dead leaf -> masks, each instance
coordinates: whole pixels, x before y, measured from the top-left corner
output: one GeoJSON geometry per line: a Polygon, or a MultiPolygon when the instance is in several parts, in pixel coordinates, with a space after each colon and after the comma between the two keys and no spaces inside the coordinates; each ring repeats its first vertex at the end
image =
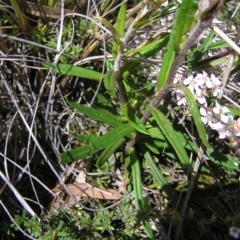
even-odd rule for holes
{"type": "Polygon", "coordinates": [[[67,184],[66,186],[71,193],[76,197],[88,197],[97,199],[112,200],[118,200],[122,198],[122,197],[117,190],[111,189],[104,189],[96,188],[86,183],[78,183],[76,182],[72,184],[67,184]]]}
{"type": "MultiPolygon", "coordinates": [[[[87,183],[80,183],[76,182],[72,184],[66,184],[66,186],[69,192],[79,200],[83,197],[87,197],[91,198],[107,200],[118,200],[122,198],[122,196],[117,190],[111,189],[104,189],[96,188],[87,183]]],[[[61,188],[63,187],[57,187],[52,190],[52,191],[56,193],[63,192],[65,191],[61,188]]]]}

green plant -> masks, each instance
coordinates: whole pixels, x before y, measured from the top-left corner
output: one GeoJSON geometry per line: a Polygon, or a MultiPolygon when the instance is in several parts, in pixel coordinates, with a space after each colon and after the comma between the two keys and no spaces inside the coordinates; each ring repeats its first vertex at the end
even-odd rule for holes
{"type": "MultiPolygon", "coordinates": [[[[237,56],[232,53],[226,72],[224,64],[230,57],[222,53],[222,49],[230,46],[239,53],[239,47],[212,23],[213,18],[223,19],[228,9],[232,15],[233,10],[227,2],[202,0],[198,3],[192,0],[185,0],[181,2],[143,1],[131,10],[127,1],[115,6],[117,1],[106,1],[100,6],[94,6],[86,16],[78,15],[71,19],[65,18],[60,35],[58,31],[46,24],[39,25],[39,29],[33,30],[33,39],[61,52],[57,51],[53,63],[44,60],[42,66],[52,73],[52,80],[47,74],[45,78],[51,86],[48,101],[55,104],[48,105],[45,117],[46,124],[52,127],[46,135],[50,137],[56,153],[61,151],[61,164],[71,164],[71,173],[74,177],[68,175],[64,184],[52,168],[61,186],[70,187],[74,182],[74,178],[83,182],[94,192],[95,188],[119,191],[117,199],[110,199],[103,194],[100,198],[79,187],[73,194],[79,201],[72,205],[67,200],[68,191],[61,191],[59,198],[64,201],[63,209],[50,212],[43,226],[25,215],[18,214],[14,219],[28,234],[43,239],[89,239],[95,238],[108,239],[133,239],[138,238],[159,239],[177,238],[190,239],[225,239],[229,226],[237,225],[239,221],[238,207],[233,201],[238,197],[234,190],[239,189],[237,172],[240,141],[239,107],[234,96],[229,103],[224,90],[229,75],[238,69],[239,61],[237,56]],[[53,125],[52,116],[58,111],[63,111],[58,120],[69,114],[65,124],[53,125]],[[140,45],[136,43],[140,38],[140,32],[144,32],[145,36],[140,45]],[[152,28],[157,21],[163,22],[157,30],[152,28]],[[54,144],[58,138],[62,141],[58,149],[54,144]],[[73,57],[78,56],[82,59],[72,64],[73,57]],[[63,134],[58,136],[55,130],[60,128],[63,134]],[[150,30],[155,32],[150,37],[145,33],[150,30]],[[61,39],[56,40],[56,36],[62,35],[61,39]],[[172,17],[166,22],[167,15],[172,17]],[[216,38],[217,33],[222,39],[216,38]]],[[[232,26],[239,16],[235,15],[232,26]]],[[[46,156],[45,164],[51,163],[46,156]]],[[[39,100],[45,95],[41,91],[39,100]]],[[[50,60],[52,54],[46,53],[50,60]]]]}
{"type": "MultiPolygon", "coordinates": [[[[175,163],[185,171],[199,171],[198,161],[191,163],[188,151],[197,154],[202,145],[209,151],[213,151],[208,141],[205,127],[201,120],[198,106],[192,93],[183,85],[178,86],[186,94],[188,103],[187,110],[193,118],[198,134],[198,140],[194,141],[189,135],[184,133],[183,129],[178,129],[177,123],[173,123],[166,117],[168,101],[162,102],[171,88],[179,66],[184,63],[185,56],[204,29],[210,25],[214,15],[220,7],[222,3],[215,3],[214,7],[200,9],[194,1],[185,0],[178,8],[171,33],[142,47],[128,51],[124,50],[129,38],[137,29],[151,21],[151,16],[161,13],[162,8],[157,8],[154,4],[145,13],[139,15],[125,31],[126,4],[121,5],[115,27],[104,18],[100,18],[101,22],[110,29],[113,37],[112,49],[113,59],[113,69],[109,69],[103,77],[105,87],[111,97],[117,101],[117,107],[109,100],[107,110],[103,107],[91,108],[68,101],[68,104],[80,112],[95,120],[111,126],[110,130],[102,136],[83,134],[74,137],[86,144],[61,155],[62,163],[69,163],[73,161],[98,154],[100,155],[96,161],[96,166],[100,171],[107,162],[110,156],[122,149],[125,154],[123,161],[130,174],[134,189],[137,208],[141,211],[147,207],[146,203],[143,198],[141,166],[144,160],[146,165],[150,168],[153,175],[153,181],[157,181],[160,186],[167,194],[173,206],[177,207],[178,193],[174,190],[160,171],[153,159],[154,154],[159,154],[160,149],[165,149],[165,154],[170,156],[175,163]],[[156,90],[149,88],[140,91],[141,83],[139,78],[135,78],[134,83],[129,79],[138,63],[133,60],[152,56],[164,47],[168,48],[164,55],[160,73],[159,73],[156,90]],[[124,56],[129,58],[124,65],[120,69],[120,61],[124,56]]],[[[96,80],[102,79],[101,74],[91,70],[88,75],[79,67],[63,65],[58,65],[53,71],[96,80]]],[[[153,238],[153,233],[148,220],[143,219],[142,223],[149,238],[153,238]]],[[[230,168],[237,169],[231,158],[225,161],[224,166],[230,168]]],[[[208,154],[209,159],[221,166],[223,162],[208,154]]],[[[190,185],[196,181],[193,173],[190,179],[190,185]]],[[[202,46],[206,46],[206,40],[202,46]]]]}

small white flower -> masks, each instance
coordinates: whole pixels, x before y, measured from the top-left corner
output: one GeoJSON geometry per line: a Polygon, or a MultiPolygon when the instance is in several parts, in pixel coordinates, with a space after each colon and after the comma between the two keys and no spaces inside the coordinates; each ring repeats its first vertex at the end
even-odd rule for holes
{"type": "Polygon", "coordinates": [[[209,78],[207,73],[205,72],[203,72],[203,77],[204,75],[203,79],[207,88],[212,88],[213,87],[213,83],[211,79],[209,78]]]}
{"type": "Polygon", "coordinates": [[[173,83],[175,84],[183,82],[182,81],[183,75],[178,73],[177,73],[175,77],[173,83]]]}
{"type": "Polygon", "coordinates": [[[221,106],[216,100],[216,102],[215,106],[216,105],[213,109],[213,112],[220,117],[221,121],[226,124],[228,125],[232,125],[231,124],[233,120],[233,116],[231,115],[226,115],[230,113],[229,109],[225,106],[221,106]]]}
{"type": "Polygon", "coordinates": [[[221,122],[215,122],[217,123],[213,123],[211,127],[213,130],[217,130],[224,129],[225,128],[225,124],[224,126],[221,122]]]}
{"type": "Polygon", "coordinates": [[[221,81],[213,74],[211,74],[211,79],[213,84],[213,88],[216,88],[220,86],[221,85],[221,81]]]}
{"type": "Polygon", "coordinates": [[[187,104],[186,99],[187,98],[181,97],[183,98],[179,98],[179,101],[178,99],[177,104],[178,106],[183,105],[185,106],[187,104]]]}
{"type": "Polygon", "coordinates": [[[206,104],[206,98],[203,96],[199,96],[198,98],[197,96],[197,101],[201,104],[206,104]]]}
{"type": "Polygon", "coordinates": [[[213,92],[213,96],[215,97],[219,97],[217,96],[222,95],[223,91],[219,86],[221,85],[221,82],[215,75],[211,74],[211,78],[213,86],[212,85],[213,92]]]}
{"type": "Polygon", "coordinates": [[[204,90],[200,88],[198,86],[195,88],[196,92],[194,95],[198,102],[203,105],[203,103],[206,107],[207,106],[207,102],[205,97],[204,94],[204,90]]]}
{"type": "Polygon", "coordinates": [[[219,139],[223,139],[227,138],[228,134],[227,135],[228,132],[224,125],[223,124],[221,129],[220,127],[222,125],[218,124],[219,126],[218,128],[220,129],[218,129],[219,139]]]}
{"type": "Polygon", "coordinates": [[[204,71],[203,70],[203,74],[197,74],[196,79],[200,86],[201,85],[203,87],[212,88],[213,86],[212,80],[208,77],[208,74],[204,71]]]}
{"type": "Polygon", "coordinates": [[[230,236],[231,236],[236,239],[238,239],[240,234],[240,229],[237,227],[231,227],[230,226],[229,231],[230,236]]]}
{"type": "Polygon", "coordinates": [[[203,74],[199,74],[201,73],[197,74],[196,78],[195,76],[195,81],[197,82],[198,86],[203,87],[204,87],[204,83],[203,74]]]}
{"type": "Polygon", "coordinates": [[[223,91],[221,88],[213,88],[213,96],[215,97],[219,97],[217,96],[222,95],[223,91]]]}
{"type": "Polygon", "coordinates": [[[206,111],[204,107],[203,109],[201,106],[200,110],[200,114],[202,115],[201,119],[204,124],[207,125],[211,125],[213,123],[213,119],[212,114],[210,111],[206,111]]]}
{"type": "Polygon", "coordinates": [[[177,100],[177,105],[183,105],[185,106],[187,104],[184,92],[180,89],[178,89],[174,90],[171,94],[172,96],[175,95],[175,99],[177,100]]]}
{"type": "Polygon", "coordinates": [[[222,114],[220,116],[221,121],[227,125],[231,125],[233,120],[233,116],[222,114]]]}
{"type": "Polygon", "coordinates": [[[218,123],[212,123],[208,125],[214,130],[217,130],[219,135],[220,140],[221,139],[225,139],[226,138],[230,135],[230,133],[224,124],[220,122],[216,122],[218,123]]]}
{"type": "Polygon", "coordinates": [[[183,81],[183,84],[187,86],[188,86],[188,88],[192,91],[190,92],[194,93],[194,89],[197,84],[196,84],[195,80],[192,75],[190,76],[183,81]]]}
{"type": "Polygon", "coordinates": [[[215,107],[213,109],[214,113],[220,115],[221,114],[230,113],[230,110],[225,106],[220,105],[217,101],[215,103],[215,107]]]}

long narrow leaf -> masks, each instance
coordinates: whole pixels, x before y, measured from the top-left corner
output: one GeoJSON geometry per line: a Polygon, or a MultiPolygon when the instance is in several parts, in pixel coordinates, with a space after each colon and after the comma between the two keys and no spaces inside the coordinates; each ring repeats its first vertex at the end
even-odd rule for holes
{"type": "Polygon", "coordinates": [[[164,177],[161,172],[159,168],[160,167],[157,167],[149,151],[147,151],[144,153],[144,157],[151,170],[152,174],[154,178],[159,184],[161,186],[162,190],[166,192],[168,196],[171,201],[171,202],[176,208],[178,200],[178,196],[174,189],[173,189],[164,177]]]}
{"type": "Polygon", "coordinates": [[[182,42],[185,37],[185,35],[190,29],[193,24],[194,20],[196,21],[195,12],[197,11],[198,7],[198,5],[196,1],[192,0],[183,0],[177,13],[177,14],[173,28],[173,36],[174,50],[178,53],[180,47],[182,42]]]}
{"type": "MultiPolygon", "coordinates": [[[[150,139],[147,135],[142,139],[139,141],[152,151],[155,152],[153,148],[154,148],[156,144],[156,149],[165,149],[165,153],[168,157],[170,153],[171,152],[168,152],[169,147],[169,143],[165,141],[165,138],[160,130],[154,127],[153,128],[149,128],[148,131],[149,132],[152,139],[150,139]],[[152,147],[148,145],[152,143],[152,147]],[[151,140],[156,139],[156,142],[151,140]],[[147,143],[149,144],[144,144],[147,143]]],[[[229,169],[233,169],[237,170],[238,168],[237,159],[233,157],[230,155],[223,154],[217,151],[210,148],[206,149],[206,153],[210,161],[211,161],[215,164],[225,167],[229,169]]],[[[191,151],[192,152],[198,153],[199,150],[197,146],[191,140],[189,136],[181,131],[174,131],[177,135],[179,140],[179,144],[180,144],[185,148],[191,151]]],[[[196,140],[199,144],[200,146],[200,141],[196,140]]],[[[174,154],[173,157],[175,156],[174,154]]]]}
{"type": "Polygon", "coordinates": [[[166,83],[168,79],[169,74],[172,67],[173,61],[174,63],[176,53],[173,48],[173,42],[172,38],[171,38],[167,48],[167,52],[164,54],[163,61],[161,68],[161,70],[158,79],[158,89],[161,89],[166,83]]]}
{"type": "Polygon", "coordinates": [[[144,134],[149,135],[149,134],[145,126],[137,116],[133,113],[131,108],[130,108],[129,104],[124,104],[126,105],[121,106],[122,113],[125,115],[128,120],[131,125],[138,131],[144,134]]]}
{"type": "Polygon", "coordinates": [[[165,116],[165,115],[158,110],[156,109],[152,109],[151,112],[159,127],[167,139],[174,149],[179,158],[180,161],[182,165],[188,169],[191,169],[190,161],[185,149],[184,148],[180,142],[177,135],[174,130],[171,123],[165,116]]]}
{"type": "Polygon", "coordinates": [[[125,125],[121,125],[111,130],[107,133],[102,136],[88,135],[84,134],[84,135],[75,136],[76,138],[85,142],[92,146],[94,149],[101,150],[111,145],[116,142],[120,139],[134,132],[134,128],[129,124],[123,124],[125,125]]]}
{"type": "Polygon", "coordinates": [[[93,149],[93,147],[89,145],[85,145],[71,150],[67,152],[60,154],[61,162],[62,164],[71,163],[78,160],[83,159],[87,157],[91,156],[99,151],[100,150],[93,149]]]}
{"type": "Polygon", "coordinates": [[[108,20],[102,17],[98,17],[99,20],[109,29],[112,34],[114,41],[116,41],[120,47],[121,46],[123,45],[121,38],[123,37],[123,36],[108,20]]]}
{"type": "MultiPolygon", "coordinates": [[[[129,150],[130,160],[131,158],[132,170],[133,183],[134,189],[136,206],[138,207],[139,211],[144,211],[144,205],[145,203],[143,197],[142,185],[141,174],[140,166],[138,158],[136,152],[134,148],[130,148],[129,150]]],[[[151,229],[149,221],[148,221],[144,219],[142,222],[145,230],[149,238],[152,239],[153,237],[152,229],[151,229]]]]}
{"type": "Polygon", "coordinates": [[[98,158],[96,162],[96,165],[98,169],[102,169],[101,168],[103,165],[117,149],[127,140],[123,138],[122,138],[120,139],[113,144],[107,147],[98,158]]]}
{"type": "MultiPolygon", "coordinates": [[[[58,64],[57,66],[52,68],[52,71],[56,73],[65,74],[67,75],[81,77],[87,79],[100,81],[103,77],[102,73],[89,69],[69,64],[58,64]]],[[[50,69],[52,66],[48,63],[42,63],[42,64],[45,68],[50,69]]]]}
{"type": "Polygon", "coordinates": [[[196,126],[200,137],[203,143],[207,148],[211,148],[211,147],[208,142],[207,137],[207,135],[206,130],[202,121],[201,120],[201,116],[198,107],[196,103],[196,101],[192,93],[189,88],[180,84],[176,85],[179,87],[185,92],[189,105],[188,109],[192,115],[196,126]]]}
{"type": "Polygon", "coordinates": [[[130,124],[126,124],[118,127],[114,129],[109,131],[109,132],[102,136],[86,135],[81,135],[77,137],[80,140],[82,140],[88,143],[88,144],[71,150],[67,152],[60,155],[62,164],[67,163],[68,163],[91,156],[96,153],[112,145],[120,142],[118,141],[135,130],[134,129],[130,124]]]}
{"type": "Polygon", "coordinates": [[[115,115],[108,111],[107,110],[90,108],[80,104],[67,100],[68,104],[79,112],[97,121],[99,121],[107,124],[113,126],[111,127],[116,127],[123,124],[122,122],[118,120],[118,119],[115,115]]]}
{"type": "MultiPolygon", "coordinates": [[[[127,5],[125,1],[121,6],[119,12],[116,23],[115,27],[118,32],[123,36],[124,34],[125,23],[126,17],[126,13],[127,5]]],[[[112,54],[115,61],[116,56],[118,53],[121,46],[118,41],[117,42],[114,38],[112,52],[112,54]]]]}
{"type": "Polygon", "coordinates": [[[167,51],[164,55],[160,73],[158,79],[158,89],[160,89],[165,86],[166,83],[168,79],[171,68],[176,56],[178,55],[179,50],[181,47],[181,45],[186,37],[186,34],[188,30],[189,30],[196,18],[194,14],[196,12],[198,4],[193,0],[183,0],[181,5],[177,12],[174,23],[173,27],[167,47],[167,51]]]}
{"type": "Polygon", "coordinates": [[[153,55],[164,47],[165,47],[169,39],[169,38],[167,35],[166,37],[156,40],[140,48],[134,49],[135,50],[130,50],[125,53],[124,52],[124,56],[129,57],[135,61],[129,61],[122,67],[120,75],[124,77],[125,78],[127,77],[129,73],[135,69],[135,67],[139,65],[139,61],[141,61],[141,58],[147,58],[153,55]]]}

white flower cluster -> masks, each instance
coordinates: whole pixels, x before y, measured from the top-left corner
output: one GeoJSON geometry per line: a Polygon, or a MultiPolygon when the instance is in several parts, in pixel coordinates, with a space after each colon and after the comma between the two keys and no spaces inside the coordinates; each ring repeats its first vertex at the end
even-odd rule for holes
{"type": "MultiPolygon", "coordinates": [[[[207,97],[212,96],[217,98],[221,93],[222,95],[222,90],[220,86],[221,82],[218,78],[216,78],[212,73],[210,79],[205,71],[203,74],[197,74],[195,78],[192,74],[187,78],[183,80],[182,81],[182,76],[177,74],[174,83],[182,83],[187,86],[191,91],[197,100],[199,104],[203,105],[207,107],[207,97]]],[[[185,96],[184,92],[179,89],[174,92],[176,94],[177,104],[180,105],[186,105],[186,101],[185,96]]]]}
{"type": "MultiPolygon", "coordinates": [[[[231,113],[227,107],[220,105],[217,99],[223,92],[221,88],[221,82],[213,73],[209,78],[208,73],[204,72],[201,74],[197,74],[195,77],[192,75],[184,79],[183,80],[182,76],[177,75],[175,79],[174,83],[181,83],[185,85],[190,89],[198,103],[200,107],[201,119],[204,124],[208,126],[212,129],[218,131],[220,140],[226,138],[230,140],[230,143],[237,140],[240,135],[240,118],[234,121],[234,117],[231,113]],[[213,101],[207,101],[210,97],[215,100],[214,102],[215,106],[212,106],[213,101]],[[207,106],[210,102],[211,106],[207,106]]],[[[185,94],[182,90],[177,88],[172,93],[173,98],[177,103],[177,105],[187,106],[187,102],[185,94]]]]}

